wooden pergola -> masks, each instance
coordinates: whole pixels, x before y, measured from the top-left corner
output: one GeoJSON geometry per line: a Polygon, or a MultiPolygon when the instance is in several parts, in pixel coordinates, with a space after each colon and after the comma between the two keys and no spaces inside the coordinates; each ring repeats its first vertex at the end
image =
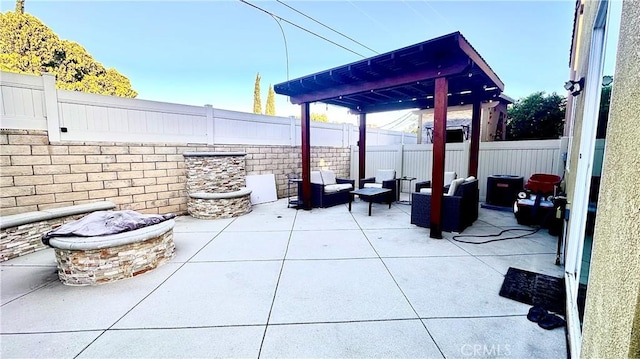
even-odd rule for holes
{"type": "Polygon", "coordinates": [[[423,42],[366,59],[278,84],[273,87],[276,93],[289,96],[292,103],[301,105],[302,201],[304,208],[311,209],[310,158],[310,120],[309,103],[320,102],[349,108],[351,112],[359,114],[359,178],[365,178],[366,122],[366,114],[393,110],[434,108],[432,187],[430,234],[431,238],[442,238],[441,227],[441,211],[444,177],[447,105],[473,104],[469,175],[477,176],[480,129],[481,103],[499,97],[505,85],[459,31],[423,42]]]}

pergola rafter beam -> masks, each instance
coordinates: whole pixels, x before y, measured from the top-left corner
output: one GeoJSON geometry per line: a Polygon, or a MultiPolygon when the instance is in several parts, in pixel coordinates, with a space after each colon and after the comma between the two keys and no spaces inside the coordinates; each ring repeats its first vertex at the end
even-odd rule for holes
{"type": "Polygon", "coordinates": [[[411,72],[403,73],[393,77],[380,79],[354,84],[347,84],[318,91],[314,91],[296,96],[291,96],[291,102],[295,104],[300,104],[306,102],[315,102],[327,100],[336,97],[370,91],[380,89],[391,88],[421,81],[424,81],[437,76],[447,76],[457,74],[464,71],[469,65],[469,61],[460,61],[438,69],[431,68],[414,70],[411,72]]]}

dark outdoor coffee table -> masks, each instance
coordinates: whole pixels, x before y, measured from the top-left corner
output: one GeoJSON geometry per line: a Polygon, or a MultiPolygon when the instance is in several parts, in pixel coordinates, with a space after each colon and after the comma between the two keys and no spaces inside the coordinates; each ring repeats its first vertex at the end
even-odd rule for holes
{"type": "MultiPolygon", "coordinates": [[[[392,191],[391,189],[381,188],[362,188],[354,191],[350,191],[349,210],[351,212],[351,204],[354,198],[354,195],[358,195],[361,198],[369,199],[369,204],[368,215],[371,216],[371,212],[372,204],[374,198],[382,196],[387,195],[392,191]]],[[[391,209],[391,203],[394,199],[389,196],[388,204],[391,209]]]]}

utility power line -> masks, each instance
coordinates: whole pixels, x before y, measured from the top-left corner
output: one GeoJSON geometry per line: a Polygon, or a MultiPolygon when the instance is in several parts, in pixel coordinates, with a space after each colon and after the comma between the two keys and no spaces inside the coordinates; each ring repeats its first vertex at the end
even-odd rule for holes
{"type": "Polygon", "coordinates": [[[369,50],[375,53],[375,54],[379,54],[380,53],[371,48],[354,39],[335,29],[304,13],[303,12],[296,9],[280,0],[275,0],[279,3],[283,5],[301,15],[334,32],[369,50]]]}
{"type": "Polygon", "coordinates": [[[240,2],[252,7],[265,13],[271,16],[287,23],[306,32],[311,34],[324,40],[341,48],[361,57],[366,58],[365,56],[344,46],[337,43],[325,37],[303,27],[294,23],[275,14],[258,6],[248,2],[245,0],[239,0],[240,2]]]}
{"type": "Polygon", "coordinates": [[[350,0],[346,0],[349,4],[369,18],[372,22],[377,23],[377,25],[384,31],[389,33],[393,30],[380,21],[373,17],[361,8],[354,3],[354,2],[350,0]]]}

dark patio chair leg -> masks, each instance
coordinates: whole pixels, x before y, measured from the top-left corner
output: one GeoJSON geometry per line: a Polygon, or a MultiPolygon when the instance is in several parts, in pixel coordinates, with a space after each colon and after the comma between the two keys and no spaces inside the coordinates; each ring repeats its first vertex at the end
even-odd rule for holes
{"type": "Polygon", "coordinates": [[[369,204],[368,215],[371,216],[372,205],[373,201],[371,200],[370,199],[369,204]]]}

